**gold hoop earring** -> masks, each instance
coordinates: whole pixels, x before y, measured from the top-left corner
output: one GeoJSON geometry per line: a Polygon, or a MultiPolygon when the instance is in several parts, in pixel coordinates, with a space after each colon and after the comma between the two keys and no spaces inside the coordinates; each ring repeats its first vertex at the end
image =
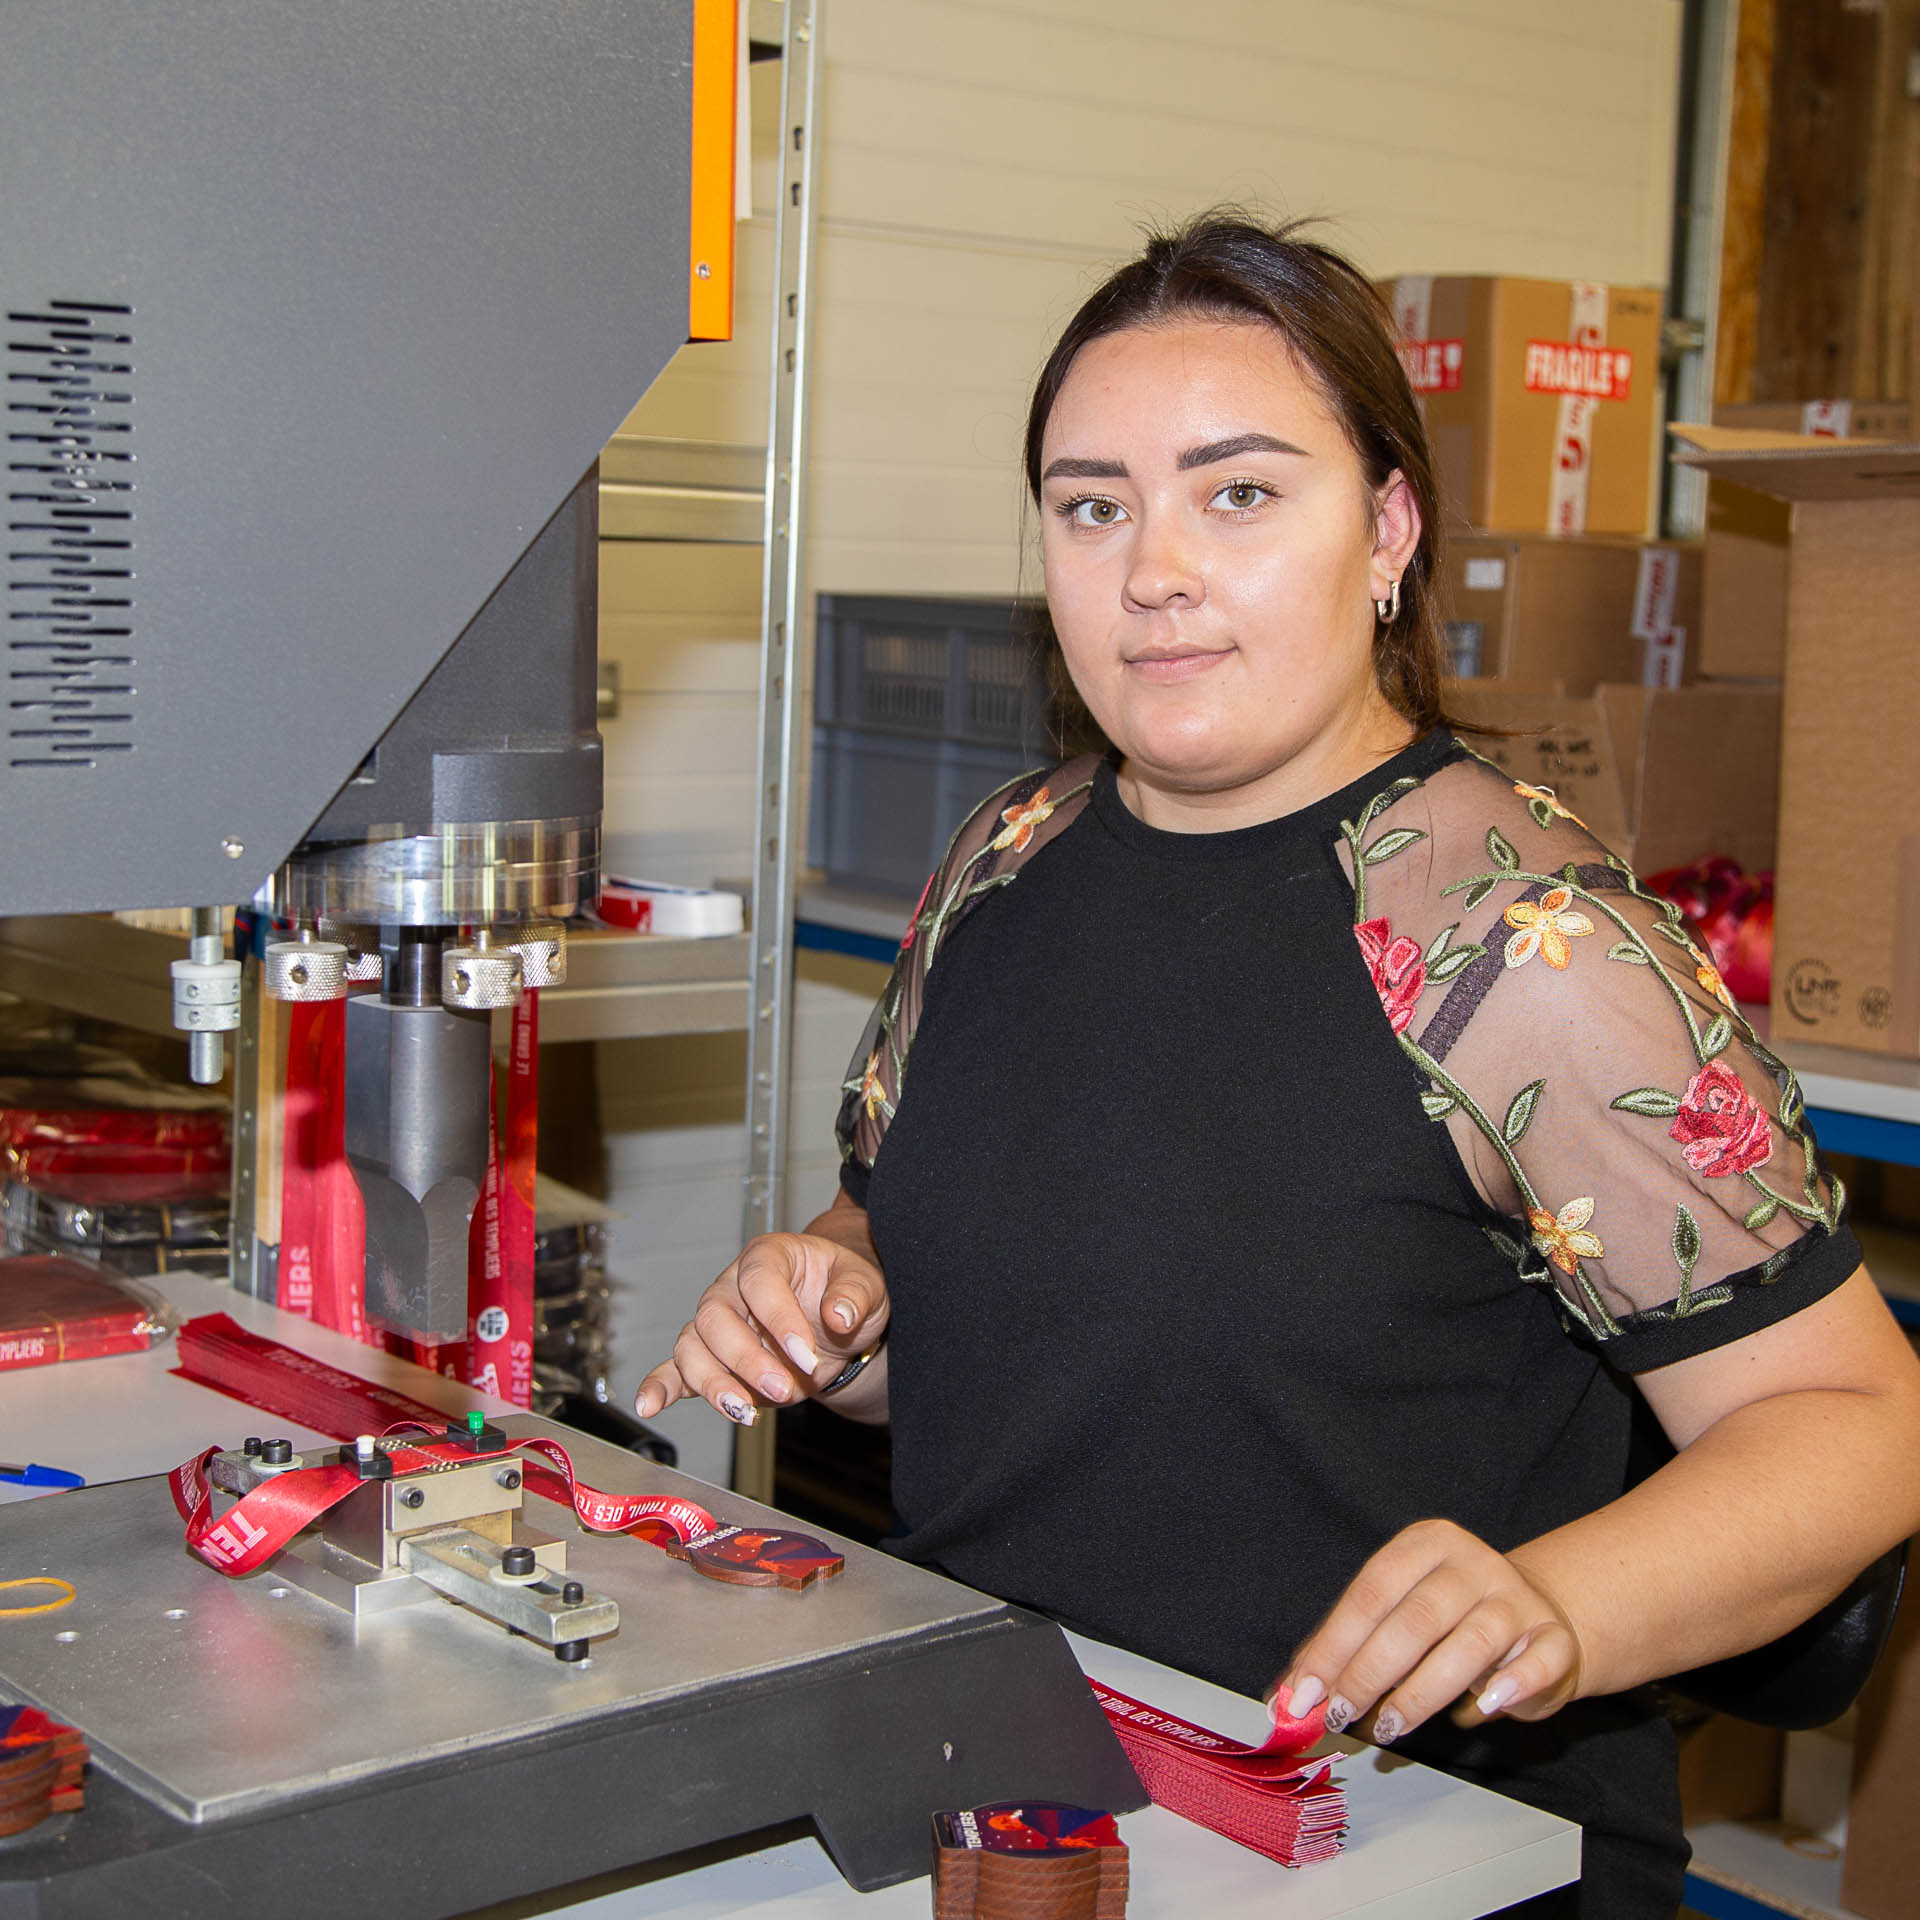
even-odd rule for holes
{"type": "Polygon", "coordinates": [[[1392,624],[1399,614],[1401,595],[1400,581],[1397,576],[1391,582],[1388,596],[1374,601],[1377,617],[1382,624],[1392,624]]]}

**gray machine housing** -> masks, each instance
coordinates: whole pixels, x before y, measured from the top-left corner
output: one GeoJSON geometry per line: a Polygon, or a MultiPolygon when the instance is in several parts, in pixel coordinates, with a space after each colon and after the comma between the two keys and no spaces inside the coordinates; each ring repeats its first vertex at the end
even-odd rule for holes
{"type": "Polygon", "coordinates": [[[325,815],[328,835],[423,819],[410,811],[409,743],[432,735],[427,782],[441,819],[528,819],[598,811],[598,751],[575,677],[555,708],[550,663],[498,631],[480,638],[413,728],[395,722],[532,543],[574,497],[606,441],[686,335],[692,0],[338,0],[314,9],[261,0],[13,0],[0,39],[0,340],[7,480],[0,588],[7,697],[0,743],[0,904],[11,914],[244,901],[325,815]],[[533,755],[518,772],[488,748],[533,755]]]}

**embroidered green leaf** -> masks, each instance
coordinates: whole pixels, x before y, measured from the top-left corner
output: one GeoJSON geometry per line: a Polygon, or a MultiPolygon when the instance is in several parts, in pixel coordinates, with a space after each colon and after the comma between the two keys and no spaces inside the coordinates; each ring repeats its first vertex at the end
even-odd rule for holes
{"type": "Polygon", "coordinates": [[[1830,1200],[1826,1219],[1824,1223],[1826,1230],[1830,1233],[1836,1230],[1845,1204],[1847,1191],[1841,1178],[1836,1174],[1829,1174],[1830,1200]]]}
{"type": "Polygon", "coordinates": [[[1804,1100],[1796,1077],[1789,1071],[1780,1103],[1780,1120],[1783,1128],[1791,1130],[1796,1127],[1804,1112],[1804,1100]]]}
{"type": "Polygon", "coordinates": [[[1578,887],[1580,883],[1580,873],[1576,863],[1570,861],[1565,863],[1561,871],[1562,877],[1570,887],[1578,887]]]}
{"type": "Polygon", "coordinates": [[[1424,959],[1429,968],[1436,961],[1446,948],[1449,941],[1458,929],[1458,921],[1443,927],[1434,937],[1425,950],[1424,959]]]}
{"type": "Polygon", "coordinates": [[[1429,1119],[1437,1121],[1443,1119],[1457,1108],[1458,1103],[1451,1095],[1432,1089],[1421,1093],[1420,1100],[1423,1109],[1429,1119]]]}
{"type": "Polygon", "coordinates": [[[1766,1045],[1750,1033],[1747,1039],[1748,1048],[1761,1063],[1776,1075],[1791,1077],[1791,1071],[1779,1057],[1768,1049],[1766,1045]]]}
{"type": "Polygon", "coordinates": [[[1550,828],[1555,816],[1553,807],[1547,799],[1536,795],[1528,800],[1528,809],[1537,825],[1543,829],[1550,828]]]}
{"type": "Polygon", "coordinates": [[[1728,1016],[1722,1012],[1709,1026],[1701,1040],[1701,1056],[1703,1060],[1711,1060],[1724,1051],[1732,1038],[1732,1023],[1728,1016]]]}
{"type": "Polygon", "coordinates": [[[1527,1250],[1515,1239],[1495,1228],[1487,1227],[1482,1229],[1494,1247],[1521,1268],[1525,1267],[1527,1250]]]}
{"type": "Polygon", "coordinates": [[[1757,1231],[1771,1223],[1780,1210],[1780,1200],[1769,1192],[1750,1209],[1744,1218],[1743,1225],[1749,1231],[1757,1231]]]}
{"type": "Polygon", "coordinates": [[[1490,858],[1500,867],[1510,873],[1519,867],[1518,853],[1496,828],[1489,828],[1485,843],[1490,858]]]}
{"type": "Polygon", "coordinates": [[[1792,1248],[1785,1248],[1776,1252],[1761,1266],[1758,1277],[1761,1284],[1770,1284],[1780,1276],[1791,1256],[1792,1248]]]}
{"type": "Polygon", "coordinates": [[[1608,959],[1625,963],[1646,966],[1651,964],[1649,957],[1637,942],[1623,940],[1612,945],[1607,952],[1608,959]]]}
{"type": "Polygon", "coordinates": [[[1643,1087],[1618,1096],[1609,1103],[1612,1109],[1650,1118],[1669,1118],[1678,1113],[1680,1106],[1679,1098],[1660,1088],[1643,1087]]]}
{"type": "Polygon", "coordinates": [[[1698,1224],[1688,1207],[1683,1202],[1677,1208],[1671,1243],[1673,1255],[1683,1275],[1682,1295],[1690,1290],[1693,1271],[1701,1253],[1701,1238],[1698,1224]]]}
{"type": "Polygon", "coordinates": [[[1543,1077],[1531,1082],[1517,1093],[1507,1111],[1503,1125],[1503,1138],[1509,1146],[1516,1144],[1527,1131],[1545,1084],[1543,1077]]]}
{"type": "Polygon", "coordinates": [[[1451,949],[1428,968],[1427,977],[1430,983],[1442,983],[1451,979],[1485,954],[1486,948],[1476,944],[1468,944],[1451,949]]]}
{"type": "Polygon", "coordinates": [[[1685,933],[1671,921],[1663,919],[1655,923],[1653,931],[1665,938],[1671,943],[1684,948],[1690,945],[1685,933]]]}
{"type": "Polygon", "coordinates": [[[1366,848],[1362,857],[1366,865],[1377,864],[1403,851],[1410,846],[1427,837],[1422,830],[1401,827],[1382,835],[1366,848]]]}
{"type": "Polygon", "coordinates": [[[1465,895],[1463,905],[1466,910],[1471,911],[1483,903],[1499,883],[1499,876],[1487,876],[1474,882],[1465,895]]]}

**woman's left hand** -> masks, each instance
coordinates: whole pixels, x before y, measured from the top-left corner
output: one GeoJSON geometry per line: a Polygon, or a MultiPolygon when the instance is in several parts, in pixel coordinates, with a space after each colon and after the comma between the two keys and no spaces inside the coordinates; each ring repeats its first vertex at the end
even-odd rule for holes
{"type": "Polygon", "coordinates": [[[1406,1528],[1369,1559],[1332,1610],[1296,1654],[1275,1690],[1276,1699],[1296,1716],[1327,1698],[1327,1728],[1335,1732],[1373,1713],[1372,1739],[1383,1746],[1459,1700],[1455,1720],[1468,1727],[1501,1714],[1528,1720],[1544,1719],[1577,1694],[1583,1650],[1564,1609],[1524,1566],[1524,1551],[1504,1555],[1452,1522],[1428,1519],[1406,1528]]]}

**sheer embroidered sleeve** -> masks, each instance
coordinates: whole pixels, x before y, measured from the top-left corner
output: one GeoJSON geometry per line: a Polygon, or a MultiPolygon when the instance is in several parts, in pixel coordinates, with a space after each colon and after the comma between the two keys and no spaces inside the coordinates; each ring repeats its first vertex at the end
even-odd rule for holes
{"type": "Polygon", "coordinates": [[[1098,759],[1087,755],[1057,768],[1030,773],[995,792],[962,824],[914,909],[886,986],[868,1022],[845,1079],[836,1128],[843,1161],[842,1185],[852,1198],[865,1205],[867,1181],[903,1091],[912,1042],[941,944],[986,897],[1015,879],[1030,858],[1066,830],[1087,804],[1098,759]]]}
{"type": "Polygon", "coordinates": [[[1527,1280],[1555,1289],[1569,1328],[1627,1371],[1645,1371],[1717,1347],[1786,1317],[1841,1284],[1860,1264],[1860,1248],[1842,1222],[1843,1191],[1820,1164],[1794,1076],[1753,1033],[1677,911],[1655,897],[1555,799],[1466,754],[1423,782],[1388,790],[1343,829],[1342,859],[1355,883],[1355,939],[1432,1122],[1447,1127],[1486,1214],[1485,1229],[1527,1280]]]}

